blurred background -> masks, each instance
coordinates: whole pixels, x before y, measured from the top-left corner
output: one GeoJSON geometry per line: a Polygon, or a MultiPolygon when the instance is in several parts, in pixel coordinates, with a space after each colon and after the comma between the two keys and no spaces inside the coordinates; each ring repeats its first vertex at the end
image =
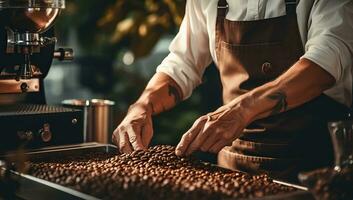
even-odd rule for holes
{"type": "MultiPolygon", "coordinates": [[[[55,30],[59,42],[58,46],[65,47],[72,47],[75,52],[75,62],[65,63],[54,62],[45,81],[47,100],[48,104],[60,104],[61,100],[76,98],[86,99],[99,98],[112,100],[116,102],[115,113],[115,127],[122,120],[130,104],[136,101],[148,81],[155,72],[156,68],[168,53],[168,46],[179,28],[185,11],[185,0],[106,0],[102,1],[92,0],[68,0],[66,8],[56,23],[55,30]]],[[[153,144],[177,144],[181,136],[199,116],[217,108],[221,103],[219,80],[215,66],[211,65],[205,72],[204,83],[194,91],[192,97],[180,104],[174,109],[154,117],[154,133],[153,144]]]]}

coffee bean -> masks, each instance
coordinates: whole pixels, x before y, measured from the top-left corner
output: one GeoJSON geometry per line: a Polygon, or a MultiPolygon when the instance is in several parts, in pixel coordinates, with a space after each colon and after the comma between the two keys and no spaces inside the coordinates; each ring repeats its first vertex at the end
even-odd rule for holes
{"type": "Polygon", "coordinates": [[[92,152],[77,156],[58,158],[43,160],[33,160],[30,164],[30,174],[37,177],[101,198],[106,199],[216,199],[239,198],[259,197],[295,191],[293,188],[280,185],[275,183],[265,174],[252,176],[244,173],[223,169],[209,163],[202,162],[192,157],[179,157],[175,155],[175,147],[164,145],[158,145],[143,151],[135,151],[129,154],[123,154],[117,155],[110,153],[102,153],[92,152]]]}

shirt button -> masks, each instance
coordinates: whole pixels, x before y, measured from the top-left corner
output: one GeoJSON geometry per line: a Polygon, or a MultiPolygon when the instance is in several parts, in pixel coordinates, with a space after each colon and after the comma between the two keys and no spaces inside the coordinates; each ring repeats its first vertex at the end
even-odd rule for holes
{"type": "Polygon", "coordinates": [[[272,71],[272,64],[268,62],[266,62],[262,64],[262,72],[265,74],[270,74],[272,71]]]}

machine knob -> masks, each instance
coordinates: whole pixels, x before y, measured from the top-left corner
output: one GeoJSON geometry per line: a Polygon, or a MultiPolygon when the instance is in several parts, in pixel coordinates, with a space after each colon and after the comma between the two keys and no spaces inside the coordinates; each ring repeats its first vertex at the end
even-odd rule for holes
{"type": "Polygon", "coordinates": [[[39,134],[43,142],[47,142],[51,141],[52,137],[52,132],[50,130],[50,125],[48,124],[44,124],[43,128],[39,130],[39,134]]]}
{"type": "Polygon", "coordinates": [[[62,61],[73,60],[74,58],[74,54],[73,49],[69,48],[60,48],[56,50],[55,50],[54,54],[54,58],[59,59],[57,60],[62,61]]]}
{"type": "Polygon", "coordinates": [[[31,141],[33,138],[33,132],[31,131],[18,131],[17,134],[20,140],[27,141],[31,141]]]}
{"type": "Polygon", "coordinates": [[[48,37],[42,37],[41,40],[41,46],[46,46],[48,45],[57,43],[57,38],[55,37],[50,37],[52,38],[48,37]]]}

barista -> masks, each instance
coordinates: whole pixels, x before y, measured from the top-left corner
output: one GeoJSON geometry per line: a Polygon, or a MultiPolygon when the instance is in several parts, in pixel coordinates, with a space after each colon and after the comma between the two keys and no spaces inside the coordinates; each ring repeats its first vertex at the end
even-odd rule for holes
{"type": "Polygon", "coordinates": [[[147,148],[153,135],[152,116],[172,108],[179,102],[188,98],[194,88],[200,84],[204,70],[213,60],[219,69],[223,88],[224,105],[215,111],[198,118],[193,125],[182,137],[176,149],[176,154],[180,156],[188,155],[197,150],[218,153],[219,164],[224,167],[255,172],[267,172],[274,176],[287,177],[300,171],[331,164],[333,156],[327,126],[327,121],[347,117],[352,95],[353,19],[353,1],[347,0],[334,1],[330,0],[259,0],[219,1],[203,0],[187,0],[186,13],[179,31],[170,46],[170,53],[160,65],[141,96],[129,109],[127,115],[114,132],[113,139],[122,153],[147,148]]]}

